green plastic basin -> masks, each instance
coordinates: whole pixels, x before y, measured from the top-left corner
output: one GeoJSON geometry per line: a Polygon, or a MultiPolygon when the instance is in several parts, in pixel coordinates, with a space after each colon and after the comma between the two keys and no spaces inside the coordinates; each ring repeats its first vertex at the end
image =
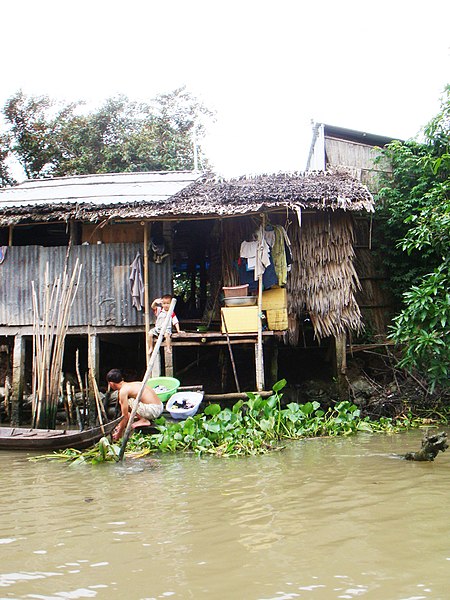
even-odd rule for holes
{"type": "Polygon", "coordinates": [[[167,401],[174,393],[176,393],[180,385],[180,381],[178,379],[171,377],[154,377],[156,378],[151,378],[147,381],[146,385],[151,388],[154,389],[158,387],[165,388],[164,390],[155,390],[157,395],[160,399],[163,402],[167,401]]]}

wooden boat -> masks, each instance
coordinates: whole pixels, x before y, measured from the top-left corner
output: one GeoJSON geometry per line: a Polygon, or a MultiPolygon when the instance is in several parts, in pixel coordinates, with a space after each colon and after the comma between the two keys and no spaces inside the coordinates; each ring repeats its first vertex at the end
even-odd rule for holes
{"type": "Polygon", "coordinates": [[[120,417],[101,426],[97,426],[83,431],[66,429],[56,430],[13,427],[0,427],[0,450],[34,450],[38,451],[61,450],[69,448],[80,449],[89,448],[99,441],[101,437],[109,435],[122,419],[121,415],[120,417]]]}

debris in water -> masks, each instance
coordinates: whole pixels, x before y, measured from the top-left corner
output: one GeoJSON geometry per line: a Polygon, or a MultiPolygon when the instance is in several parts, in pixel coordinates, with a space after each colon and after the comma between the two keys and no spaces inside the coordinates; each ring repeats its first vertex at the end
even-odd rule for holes
{"type": "Polygon", "coordinates": [[[447,439],[447,435],[444,431],[430,436],[426,434],[422,440],[422,448],[417,452],[410,452],[404,455],[406,460],[423,461],[433,461],[440,451],[444,452],[448,448],[447,439]]]}

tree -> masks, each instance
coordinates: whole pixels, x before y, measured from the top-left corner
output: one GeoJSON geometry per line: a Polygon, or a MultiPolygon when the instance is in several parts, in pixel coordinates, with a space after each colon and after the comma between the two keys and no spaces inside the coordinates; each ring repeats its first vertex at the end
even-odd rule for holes
{"type": "Polygon", "coordinates": [[[400,365],[409,369],[417,369],[427,376],[433,389],[438,384],[447,386],[450,382],[450,257],[448,253],[450,240],[450,86],[447,86],[442,98],[440,113],[424,128],[424,143],[409,142],[404,144],[397,142],[389,146],[385,153],[392,161],[393,175],[392,182],[380,191],[384,204],[382,211],[387,227],[387,240],[395,231],[397,246],[403,251],[396,260],[396,266],[402,278],[396,281],[397,291],[401,291],[400,281],[410,287],[403,291],[404,306],[399,314],[393,319],[392,336],[404,349],[400,365]]]}
{"type": "MultiPolygon", "coordinates": [[[[27,97],[21,90],[8,100],[3,111],[8,127],[7,133],[3,137],[1,165],[5,165],[8,153],[16,157],[22,166],[28,178],[37,178],[81,174],[116,172],[188,169],[194,168],[193,136],[200,140],[205,131],[204,121],[214,115],[184,88],[180,88],[168,94],[158,96],[150,103],[136,103],[123,96],[108,99],[98,110],[85,114],[81,111],[83,103],[58,104],[47,96],[27,97]]],[[[205,165],[207,161],[199,147],[199,154],[205,165]]]]}

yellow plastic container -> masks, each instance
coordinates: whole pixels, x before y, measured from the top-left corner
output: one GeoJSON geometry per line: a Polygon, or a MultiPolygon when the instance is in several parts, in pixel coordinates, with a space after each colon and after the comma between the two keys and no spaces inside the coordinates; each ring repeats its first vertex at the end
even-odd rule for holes
{"type": "Polygon", "coordinates": [[[262,310],[266,310],[283,309],[287,308],[287,295],[286,288],[271,288],[271,289],[263,291],[262,296],[262,310]]]}
{"type": "Polygon", "coordinates": [[[228,333],[254,333],[258,331],[258,306],[250,306],[248,307],[227,307],[221,309],[222,323],[222,333],[226,333],[224,322],[225,321],[228,333]]]}
{"type": "Polygon", "coordinates": [[[283,309],[278,309],[266,310],[266,314],[268,326],[269,329],[275,331],[283,331],[288,329],[288,316],[287,309],[285,308],[283,309]]]}

